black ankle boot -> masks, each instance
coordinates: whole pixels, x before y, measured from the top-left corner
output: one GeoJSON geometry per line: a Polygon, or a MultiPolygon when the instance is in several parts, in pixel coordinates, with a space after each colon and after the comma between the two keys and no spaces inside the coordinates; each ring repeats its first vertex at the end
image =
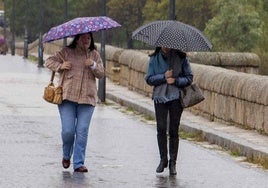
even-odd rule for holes
{"type": "Polygon", "coordinates": [[[170,175],[175,175],[177,174],[176,169],[176,163],[178,152],[179,141],[178,138],[170,138],[169,142],[170,156],[169,165],[170,175]]]}
{"type": "Polygon", "coordinates": [[[161,160],[159,165],[158,166],[156,170],[157,173],[160,173],[164,171],[164,167],[165,169],[168,165],[168,160],[161,160]]]}
{"type": "Polygon", "coordinates": [[[167,139],[166,135],[157,135],[158,144],[160,156],[160,163],[157,168],[156,171],[158,173],[160,173],[164,171],[164,167],[165,169],[168,165],[167,150],[167,139]]]}
{"type": "Polygon", "coordinates": [[[177,174],[176,167],[176,161],[170,161],[169,164],[170,175],[176,175],[177,174]]]}

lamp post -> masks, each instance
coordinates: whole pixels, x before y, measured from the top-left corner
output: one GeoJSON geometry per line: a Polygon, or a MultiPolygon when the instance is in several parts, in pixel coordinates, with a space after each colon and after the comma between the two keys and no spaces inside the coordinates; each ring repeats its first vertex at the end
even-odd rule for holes
{"type": "MultiPolygon", "coordinates": [[[[64,21],[67,21],[68,13],[68,0],[65,0],[64,3],[64,21]]],[[[65,47],[67,44],[67,38],[64,38],[63,41],[63,46],[65,47]]]]}
{"type": "MultiPolygon", "coordinates": [[[[105,97],[106,89],[106,78],[104,75],[104,78],[100,79],[99,78],[98,92],[99,100],[100,98],[101,102],[105,102],[106,95],[105,97]]],[[[106,67],[105,52],[105,47],[106,33],[104,29],[102,32],[101,30],[101,56],[103,63],[104,68],[106,67]]],[[[103,16],[106,16],[106,0],[103,0],[103,16]]]]}
{"type": "Polygon", "coordinates": [[[39,14],[40,18],[39,25],[39,40],[38,55],[38,67],[43,67],[43,49],[42,38],[42,34],[43,18],[43,6],[42,4],[43,0],[39,0],[39,14]]]}
{"type": "Polygon", "coordinates": [[[26,0],[25,3],[25,24],[24,29],[25,29],[24,44],[24,58],[28,58],[28,0],[26,0]]]}
{"type": "Polygon", "coordinates": [[[15,55],[15,22],[14,24],[15,20],[15,0],[12,0],[12,33],[11,48],[11,55],[15,55]]]}
{"type": "Polygon", "coordinates": [[[170,20],[175,20],[175,0],[170,0],[170,20]]]}
{"type": "MultiPolygon", "coordinates": [[[[6,30],[7,25],[6,14],[6,0],[4,0],[4,40],[6,45],[7,45],[7,41],[6,30]]],[[[5,49],[3,52],[3,55],[7,55],[5,54],[7,53],[5,49]]]]}

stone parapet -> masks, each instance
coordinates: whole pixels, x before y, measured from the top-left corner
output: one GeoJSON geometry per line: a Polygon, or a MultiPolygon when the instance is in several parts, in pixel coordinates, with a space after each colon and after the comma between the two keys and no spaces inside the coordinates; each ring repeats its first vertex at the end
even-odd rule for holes
{"type": "MultiPolygon", "coordinates": [[[[208,63],[192,63],[195,61],[200,61],[201,58],[198,60],[191,55],[189,55],[194,75],[194,82],[198,84],[204,93],[206,100],[188,110],[206,117],[213,121],[218,121],[248,129],[255,129],[262,133],[268,133],[268,77],[252,74],[243,73],[219,67],[206,65],[208,63]]],[[[148,65],[149,58],[147,54],[141,51],[116,49],[112,52],[118,55],[118,50],[121,52],[117,62],[111,53],[107,51],[111,48],[107,48],[106,55],[108,52],[107,62],[111,63],[113,68],[117,66],[117,72],[112,72],[118,75],[116,80],[120,85],[125,86],[132,90],[136,91],[143,94],[148,97],[152,97],[152,88],[145,83],[144,78],[148,65]]],[[[202,53],[201,57],[213,62],[213,59],[217,60],[218,58],[225,59],[225,61],[221,60],[221,65],[230,65],[232,64],[243,67],[242,58],[244,63],[246,58],[248,63],[248,64],[257,67],[259,60],[258,55],[245,53],[245,58],[242,53],[231,53],[228,55],[227,53],[219,54],[213,53],[209,56],[210,53],[202,53]]],[[[194,53],[196,57],[198,53],[194,53]]],[[[217,63],[210,63],[213,65],[217,63]]],[[[110,65],[106,67],[109,69],[110,65]]]]}
{"type": "Polygon", "coordinates": [[[254,74],[258,74],[259,72],[260,59],[256,54],[252,53],[244,53],[224,52],[189,52],[187,54],[191,62],[199,64],[216,66],[218,67],[222,67],[228,69],[234,70],[240,72],[250,73],[254,74]]]}

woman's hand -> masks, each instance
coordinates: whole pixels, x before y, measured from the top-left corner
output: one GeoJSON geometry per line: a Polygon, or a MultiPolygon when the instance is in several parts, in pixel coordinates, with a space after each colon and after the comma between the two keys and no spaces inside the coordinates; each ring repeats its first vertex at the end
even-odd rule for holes
{"type": "Polygon", "coordinates": [[[174,84],[175,82],[175,78],[167,78],[166,80],[168,84],[174,84]]]}
{"type": "Polygon", "coordinates": [[[175,83],[175,78],[172,78],[173,70],[167,70],[165,73],[165,77],[168,84],[172,84],[175,83]]]}
{"type": "Polygon", "coordinates": [[[88,66],[93,66],[95,61],[89,58],[87,60],[86,58],[85,65],[88,66]]]}
{"type": "Polygon", "coordinates": [[[71,68],[71,63],[69,61],[65,61],[61,64],[60,69],[61,70],[70,70],[71,68]]]}
{"type": "Polygon", "coordinates": [[[168,79],[166,78],[171,78],[173,73],[173,70],[167,70],[165,73],[165,78],[168,79]]]}

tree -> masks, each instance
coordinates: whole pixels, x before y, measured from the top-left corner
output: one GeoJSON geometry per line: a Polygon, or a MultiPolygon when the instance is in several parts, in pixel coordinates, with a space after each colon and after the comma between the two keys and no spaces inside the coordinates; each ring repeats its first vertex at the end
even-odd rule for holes
{"type": "Polygon", "coordinates": [[[149,22],[157,20],[165,20],[169,19],[169,0],[147,0],[145,5],[142,11],[146,22],[149,22]]]}
{"type": "MultiPolygon", "coordinates": [[[[43,18],[42,20],[43,22],[41,26],[42,32],[46,32],[49,28],[63,21],[63,0],[59,1],[56,1],[42,0],[42,6],[41,8],[40,6],[40,1],[32,0],[24,0],[20,1],[15,1],[15,18],[14,23],[15,21],[15,26],[14,30],[17,37],[19,37],[23,38],[25,25],[27,24],[28,28],[29,39],[29,43],[35,40],[39,37],[40,23],[41,18],[40,11],[40,7],[42,10],[44,14],[43,13],[43,18]],[[26,10],[28,13],[28,17],[26,20],[26,10]]],[[[6,11],[9,22],[10,24],[12,21],[12,5],[13,1],[11,0],[6,0],[6,11]]]]}
{"type": "MultiPolygon", "coordinates": [[[[205,27],[206,22],[213,17],[213,13],[214,13],[213,9],[212,9],[216,1],[217,0],[176,0],[175,5],[175,19],[177,20],[194,26],[201,30],[203,30],[205,27]]],[[[146,22],[148,22],[156,20],[165,20],[169,19],[169,11],[170,13],[169,6],[170,0],[147,0],[147,1],[143,9],[143,12],[146,22]]]]}
{"type": "Polygon", "coordinates": [[[108,7],[108,14],[121,24],[126,34],[127,42],[127,47],[129,48],[133,48],[133,40],[131,39],[132,33],[133,31],[143,23],[144,19],[142,13],[142,8],[144,7],[146,0],[131,0],[133,1],[125,0],[110,0],[107,5],[108,7]]]}
{"type": "Polygon", "coordinates": [[[251,51],[257,45],[262,33],[261,32],[261,22],[260,17],[258,13],[253,6],[248,4],[246,0],[233,1],[231,0],[222,0],[218,5],[220,6],[220,10],[219,14],[210,20],[206,26],[205,33],[211,41],[213,45],[214,51],[242,51],[240,52],[251,51]]]}
{"type": "MultiPolygon", "coordinates": [[[[15,32],[15,36],[23,38],[24,34],[24,29],[26,22],[26,9],[28,12],[28,17],[27,21],[29,38],[29,43],[35,40],[39,37],[40,27],[40,1],[34,0],[21,0],[19,1],[15,1],[15,32]]],[[[58,25],[64,22],[64,6],[65,0],[59,0],[55,1],[47,0],[42,0],[42,6],[43,16],[41,28],[43,33],[47,32],[51,27],[58,25]]],[[[94,16],[102,14],[102,8],[99,0],[82,0],[78,1],[74,0],[68,0],[68,19],[71,19],[75,17],[82,16],[94,16]]],[[[10,24],[12,20],[12,0],[6,0],[7,4],[6,12],[8,18],[10,24]]]]}
{"type": "MultiPolygon", "coordinates": [[[[257,49],[253,51],[256,53],[260,56],[261,60],[260,71],[259,73],[264,75],[268,75],[268,37],[268,0],[264,0],[260,2],[259,1],[257,9],[261,18],[261,19],[263,22],[261,29],[262,31],[262,37],[258,44],[257,49]]],[[[256,1],[258,0],[254,0],[256,1]]]]}
{"type": "Polygon", "coordinates": [[[202,31],[204,30],[207,22],[215,15],[217,10],[215,9],[214,8],[217,1],[218,0],[177,0],[176,3],[176,20],[178,20],[187,24],[192,25],[202,31]]]}

